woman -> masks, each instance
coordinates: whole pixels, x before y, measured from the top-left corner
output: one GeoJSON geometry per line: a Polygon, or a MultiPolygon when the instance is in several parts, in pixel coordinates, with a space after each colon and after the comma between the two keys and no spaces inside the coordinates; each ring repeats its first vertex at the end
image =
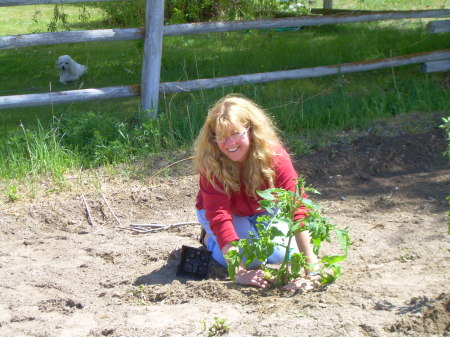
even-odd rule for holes
{"type": "MultiPolygon", "coordinates": [[[[200,187],[196,202],[197,216],[206,234],[204,242],[207,249],[212,252],[213,258],[223,266],[227,266],[225,257],[230,250],[238,249],[232,245],[233,241],[249,237],[249,231],[257,232],[256,219],[265,212],[259,208],[257,191],[273,187],[295,191],[295,181],[298,177],[290,158],[277,135],[273,123],[267,114],[251,100],[241,96],[230,95],[221,99],[209,110],[208,115],[195,144],[195,161],[200,174],[200,187]]],[[[258,265],[253,264],[246,268],[242,265],[236,273],[236,282],[245,285],[252,285],[263,288],[269,286],[262,270],[257,269],[258,265]]],[[[305,254],[308,263],[314,263],[318,260],[312,251],[309,234],[305,231],[297,234],[295,252],[301,251],[305,254]]],[[[318,283],[318,276],[308,276],[285,286],[289,290],[314,288],[318,283]]],[[[279,247],[266,262],[273,263],[281,263],[285,252],[279,247]]],[[[306,209],[299,207],[293,219],[299,220],[305,217],[306,209]]],[[[277,228],[286,233],[288,228],[281,228],[277,224],[277,228]]]]}

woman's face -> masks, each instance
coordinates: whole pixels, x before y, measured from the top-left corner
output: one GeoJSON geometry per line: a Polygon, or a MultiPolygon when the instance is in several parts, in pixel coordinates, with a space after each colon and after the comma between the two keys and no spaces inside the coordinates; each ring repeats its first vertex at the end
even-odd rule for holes
{"type": "MultiPolygon", "coordinates": [[[[222,138],[216,139],[217,145],[222,153],[226,155],[229,159],[236,162],[241,163],[245,162],[248,156],[250,147],[250,142],[249,129],[239,124],[233,126],[230,130],[234,130],[222,138]]],[[[215,134],[221,134],[219,133],[217,129],[215,134]]]]}

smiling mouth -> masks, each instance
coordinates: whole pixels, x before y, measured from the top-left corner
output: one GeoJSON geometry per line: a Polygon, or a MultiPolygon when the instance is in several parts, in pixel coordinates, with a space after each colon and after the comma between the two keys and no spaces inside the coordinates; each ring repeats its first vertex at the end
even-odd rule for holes
{"type": "Polygon", "coordinates": [[[238,146],[239,147],[231,148],[230,148],[226,150],[233,153],[237,151],[240,147],[238,146]]]}

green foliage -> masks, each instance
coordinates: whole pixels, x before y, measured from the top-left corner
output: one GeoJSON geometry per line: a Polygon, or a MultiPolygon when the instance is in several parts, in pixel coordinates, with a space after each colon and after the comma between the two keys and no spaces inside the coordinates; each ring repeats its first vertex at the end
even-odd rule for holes
{"type": "Polygon", "coordinates": [[[61,134],[63,145],[73,151],[78,153],[84,161],[84,165],[92,167],[112,163],[128,162],[134,155],[144,155],[159,152],[163,149],[170,148],[171,136],[167,121],[164,115],[160,115],[159,119],[150,119],[142,123],[126,123],[121,121],[116,117],[90,112],[85,114],[69,115],[62,118],[59,123],[59,130],[61,134]]]}
{"type": "MultiPolygon", "coordinates": [[[[169,0],[165,2],[165,19],[167,24],[173,24],[193,22],[203,22],[223,20],[233,20],[246,19],[267,18],[291,15],[306,14],[308,11],[301,1],[289,0],[284,1],[274,0],[247,0],[243,1],[227,0],[216,1],[210,0],[169,0]]],[[[95,5],[105,11],[109,22],[117,25],[126,26],[144,26],[145,22],[145,0],[136,0],[132,2],[102,2],[95,5]]]]}
{"type": "MultiPolygon", "coordinates": [[[[440,125],[440,128],[444,129],[447,135],[447,149],[444,154],[445,155],[448,157],[450,163],[450,117],[446,117],[448,118],[442,118],[444,124],[440,125]]],[[[450,234],[450,209],[448,212],[447,210],[448,220],[448,234],[450,234]]],[[[450,195],[448,195],[446,199],[448,203],[449,207],[450,205],[450,195]]]]}
{"type": "Polygon", "coordinates": [[[257,192],[262,199],[260,203],[262,208],[271,214],[258,218],[258,234],[250,232],[250,238],[239,240],[233,244],[240,250],[233,250],[227,255],[228,265],[228,271],[231,278],[235,280],[235,273],[238,267],[243,263],[247,266],[254,261],[265,261],[273,252],[276,245],[284,247],[286,252],[283,262],[278,269],[267,269],[267,277],[272,278],[277,286],[285,285],[294,279],[299,277],[302,269],[315,270],[320,272],[322,284],[336,281],[341,276],[341,268],[340,264],[347,256],[349,247],[351,243],[347,229],[342,229],[330,223],[328,219],[321,215],[319,205],[311,200],[304,197],[304,192],[318,193],[314,188],[305,186],[305,179],[301,176],[297,182],[296,193],[278,188],[273,188],[257,192]],[[315,265],[308,265],[302,253],[290,254],[292,240],[295,235],[304,231],[309,232],[314,253],[319,257],[319,263],[315,265]],[[338,255],[325,255],[321,257],[319,255],[323,242],[332,242],[332,233],[334,233],[339,243],[342,254],[338,255]],[[306,207],[308,211],[307,216],[299,222],[294,220],[294,215],[297,209],[302,206],[306,207]],[[288,223],[288,232],[284,234],[275,228],[277,223],[288,223]],[[272,242],[277,237],[281,237],[288,241],[286,246],[272,242]]]}
{"type": "Polygon", "coordinates": [[[172,24],[190,22],[195,22],[208,21],[212,19],[217,16],[217,8],[220,7],[220,2],[216,1],[208,0],[172,0],[166,2],[165,15],[167,22],[172,24]]]}
{"type": "MultiPolygon", "coordinates": [[[[226,323],[227,321],[226,319],[217,317],[214,317],[214,321],[209,327],[207,336],[210,337],[214,337],[223,335],[229,331],[229,328],[226,323]]],[[[204,329],[206,332],[206,320],[203,320],[204,329]]]]}
{"type": "Polygon", "coordinates": [[[7,191],[7,198],[8,202],[14,202],[18,200],[19,198],[18,190],[17,185],[10,185],[7,191]]]}
{"type": "Polygon", "coordinates": [[[227,256],[228,264],[228,272],[230,277],[234,279],[236,269],[244,260],[247,267],[252,262],[256,260],[262,262],[268,259],[266,258],[274,253],[275,245],[273,241],[277,236],[281,236],[284,234],[275,227],[261,225],[261,223],[271,219],[267,216],[258,218],[259,223],[257,223],[258,235],[251,232],[249,239],[242,239],[235,244],[241,251],[231,250],[227,256]]]}
{"type": "MultiPolygon", "coordinates": [[[[291,150],[297,153],[308,153],[367,130],[375,119],[388,121],[393,116],[420,112],[424,118],[430,118],[429,111],[446,111],[450,97],[444,73],[421,74],[415,65],[389,69],[327,77],[276,82],[160,95],[160,119],[142,124],[136,123],[140,103],[137,97],[120,99],[2,110],[0,122],[0,174],[2,178],[64,171],[61,166],[52,168],[48,165],[80,165],[90,167],[115,161],[126,162],[141,154],[190,148],[203,123],[206,111],[217,99],[231,92],[239,92],[256,101],[271,113],[291,150]],[[115,120],[112,127],[80,146],[81,140],[66,140],[65,135],[53,121],[54,115],[63,120],[82,118],[89,111],[115,120]],[[37,154],[29,155],[26,146],[25,136],[20,125],[23,120],[32,150],[39,146],[59,149],[50,151],[42,165],[35,161],[37,154]],[[37,118],[43,123],[41,128],[34,126],[37,118]]],[[[187,80],[310,67],[430,51],[446,48],[446,34],[427,34],[423,20],[401,20],[403,21],[309,27],[293,32],[267,30],[168,37],[164,39],[161,82],[187,80]]],[[[137,84],[141,82],[142,58],[142,41],[114,41],[106,42],[40,46],[4,50],[0,51],[0,78],[9,80],[0,82],[0,95],[9,95],[78,89],[137,84]],[[57,55],[68,54],[89,67],[89,72],[80,82],[63,85],[59,83],[54,65],[57,55]]],[[[143,17],[143,0],[59,5],[56,13],[53,5],[3,7],[0,35],[23,34],[47,30],[50,21],[57,19],[56,30],[108,28],[118,27],[113,21],[105,22],[105,12],[98,7],[108,4],[112,10],[124,11],[123,25],[142,26],[127,19],[125,11],[143,17]]],[[[166,5],[178,9],[178,17],[166,15],[168,21],[209,20],[210,15],[219,15],[218,19],[248,19],[260,15],[275,16],[292,2],[277,1],[279,8],[271,7],[276,1],[217,1],[212,8],[211,1],[181,1],[166,1],[166,5]]],[[[341,8],[389,9],[388,2],[343,0],[338,2],[341,8]]],[[[438,8],[442,3],[438,1],[395,1],[397,9],[426,9],[424,5],[438,8]]],[[[312,7],[321,7],[322,1],[307,2],[312,7]]],[[[69,137],[75,131],[64,129],[69,137]]]]}
{"type": "Polygon", "coordinates": [[[61,119],[58,126],[62,136],[62,142],[64,146],[82,155],[85,160],[85,165],[95,166],[115,162],[119,162],[124,160],[128,157],[129,145],[129,140],[127,137],[126,125],[115,118],[107,116],[94,114],[92,111],[87,113],[75,116],[70,115],[61,119]]]}
{"type": "MultiPolygon", "coordinates": [[[[87,8],[85,4],[79,4],[75,6],[78,7],[78,17],[74,18],[73,13],[69,14],[65,9],[64,4],[55,4],[53,8],[53,15],[50,21],[46,27],[48,32],[65,31],[70,31],[72,24],[69,19],[75,20],[79,22],[84,23],[89,20],[91,15],[87,8]]],[[[41,17],[42,14],[41,11],[36,9],[32,17],[33,24],[39,24],[42,18],[41,17]]],[[[40,31],[36,30],[33,32],[36,33],[40,31]]]]}
{"type": "Polygon", "coordinates": [[[443,124],[439,126],[446,132],[447,140],[447,149],[444,154],[444,155],[448,157],[450,163],[450,117],[446,117],[448,118],[442,118],[443,122],[443,124]]]}
{"type": "Polygon", "coordinates": [[[51,124],[50,129],[44,128],[38,120],[38,126],[34,128],[25,128],[22,123],[19,130],[10,130],[4,142],[0,143],[0,176],[6,178],[22,178],[27,176],[50,175],[59,180],[68,169],[77,166],[92,168],[107,164],[128,162],[135,156],[145,157],[151,154],[160,152],[164,149],[175,148],[173,144],[173,136],[166,117],[162,115],[157,119],[151,119],[142,123],[138,123],[134,121],[124,122],[113,116],[88,112],[89,113],[66,114],[51,124]]]}
{"type": "Polygon", "coordinates": [[[127,1],[101,2],[91,5],[99,8],[105,12],[107,20],[110,25],[117,25],[125,27],[140,27],[145,26],[145,16],[146,0],[135,0],[131,1],[127,1]]]}
{"type": "Polygon", "coordinates": [[[65,171],[76,163],[76,157],[61,145],[61,137],[56,127],[48,130],[41,125],[38,120],[37,128],[33,129],[26,129],[24,125],[20,123],[20,130],[10,130],[4,142],[0,142],[0,176],[11,179],[28,176],[50,175],[57,179],[61,179],[65,171]]]}
{"type": "Polygon", "coordinates": [[[136,125],[131,132],[131,137],[132,143],[137,152],[144,153],[157,153],[171,148],[173,143],[173,134],[167,116],[164,114],[160,114],[158,118],[154,119],[152,118],[136,125]]]}
{"type": "Polygon", "coordinates": [[[54,9],[53,19],[47,27],[48,31],[53,32],[57,31],[57,27],[58,23],[61,23],[64,30],[70,30],[68,26],[68,16],[64,11],[64,6],[62,5],[55,4],[54,9]]]}

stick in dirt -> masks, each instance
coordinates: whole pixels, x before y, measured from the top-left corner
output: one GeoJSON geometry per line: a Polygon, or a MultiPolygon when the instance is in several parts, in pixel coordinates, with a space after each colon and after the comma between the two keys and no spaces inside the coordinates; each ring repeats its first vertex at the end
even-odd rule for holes
{"type": "Polygon", "coordinates": [[[102,193],[102,197],[105,203],[115,219],[118,223],[120,225],[122,225],[121,221],[118,218],[113,211],[108,202],[106,199],[106,198],[102,193]]]}
{"type": "Polygon", "coordinates": [[[88,204],[84,196],[84,194],[82,194],[82,197],[85,207],[88,217],[88,219],[89,223],[93,226],[97,226],[96,225],[92,217],[89,209],[88,204]]]}

